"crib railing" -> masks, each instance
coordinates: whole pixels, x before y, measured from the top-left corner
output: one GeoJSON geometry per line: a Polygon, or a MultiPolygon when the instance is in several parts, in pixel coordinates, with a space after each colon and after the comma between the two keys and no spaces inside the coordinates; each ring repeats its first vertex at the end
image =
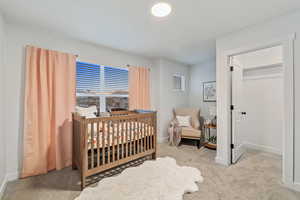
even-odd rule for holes
{"type": "Polygon", "coordinates": [[[92,175],[126,163],[148,155],[152,155],[152,158],[156,159],[156,145],[157,141],[156,124],[156,112],[139,113],[131,111],[116,111],[118,112],[113,112],[111,117],[107,117],[91,118],[87,119],[74,113],[73,118],[73,168],[79,168],[81,172],[82,189],[85,187],[85,178],[92,175]]]}

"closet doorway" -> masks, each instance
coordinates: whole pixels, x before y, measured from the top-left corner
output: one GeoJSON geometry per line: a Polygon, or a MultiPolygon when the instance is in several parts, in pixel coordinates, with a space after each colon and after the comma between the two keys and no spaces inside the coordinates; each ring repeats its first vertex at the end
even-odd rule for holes
{"type": "Polygon", "coordinates": [[[284,77],[282,45],[267,48],[249,52],[236,55],[230,57],[231,75],[231,124],[232,144],[231,157],[232,163],[236,163],[243,156],[245,151],[251,149],[268,152],[280,156],[283,154],[284,127],[284,77]]]}

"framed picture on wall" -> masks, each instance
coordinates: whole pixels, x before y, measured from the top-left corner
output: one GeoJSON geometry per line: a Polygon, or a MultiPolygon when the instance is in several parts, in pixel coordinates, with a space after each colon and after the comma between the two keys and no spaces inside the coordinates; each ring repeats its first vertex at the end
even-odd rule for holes
{"type": "Polygon", "coordinates": [[[208,82],[203,82],[203,101],[206,102],[216,102],[216,81],[212,81],[208,82]]]}

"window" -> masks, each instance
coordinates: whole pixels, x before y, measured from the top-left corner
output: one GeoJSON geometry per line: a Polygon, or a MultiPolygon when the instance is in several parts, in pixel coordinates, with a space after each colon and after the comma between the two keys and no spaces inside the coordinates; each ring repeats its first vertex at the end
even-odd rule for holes
{"type": "Polygon", "coordinates": [[[176,91],[184,91],[185,89],[185,77],[181,75],[173,75],[173,90],[176,91]]]}
{"type": "Polygon", "coordinates": [[[115,67],[105,66],[80,62],[77,62],[77,74],[76,72],[77,86],[76,90],[77,96],[77,105],[83,107],[87,107],[92,105],[96,105],[100,113],[113,110],[123,110],[128,109],[128,69],[115,67]]]}

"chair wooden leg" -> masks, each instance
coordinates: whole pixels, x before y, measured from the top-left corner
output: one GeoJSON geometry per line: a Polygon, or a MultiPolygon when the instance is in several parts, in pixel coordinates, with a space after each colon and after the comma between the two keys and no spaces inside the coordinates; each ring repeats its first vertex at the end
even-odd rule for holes
{"type": "Polygon", "coordinates": [[[200,148],[200,140],[197,140],[197,146],[199,150],[200,148]]]}
{"type": "Polygon", "coordinates": [[[197,147],[198,145],[198,140],[195,140],[195,143],[197,147]]]}
{"type": "Polygon", "coordinates": [[[86,186],[86,178],[83,174],[81,177],[81,190],[83,190],[86,186]]]}
{"type": "Polygon", "coordinates": [[[77,170],[77,169],[76,165],[72,165],[72,170],[77,170]]]}
{"type": "Polygon", "coordinates": [[[156,156],[156,152],[152,154],[152,159],[155,160],[156,160],[157,154],[156,156]]]}
{"type": "Polygon", "coordinates": [[[77,170],[77,167],[74,161],[72,163],[72,170],[77,170]]]}
{"type": "Polygon", "coordinates": [[[180,141],[178,145],[179,146],[183,145],[182,144],[182,141],[180,141]]]}

